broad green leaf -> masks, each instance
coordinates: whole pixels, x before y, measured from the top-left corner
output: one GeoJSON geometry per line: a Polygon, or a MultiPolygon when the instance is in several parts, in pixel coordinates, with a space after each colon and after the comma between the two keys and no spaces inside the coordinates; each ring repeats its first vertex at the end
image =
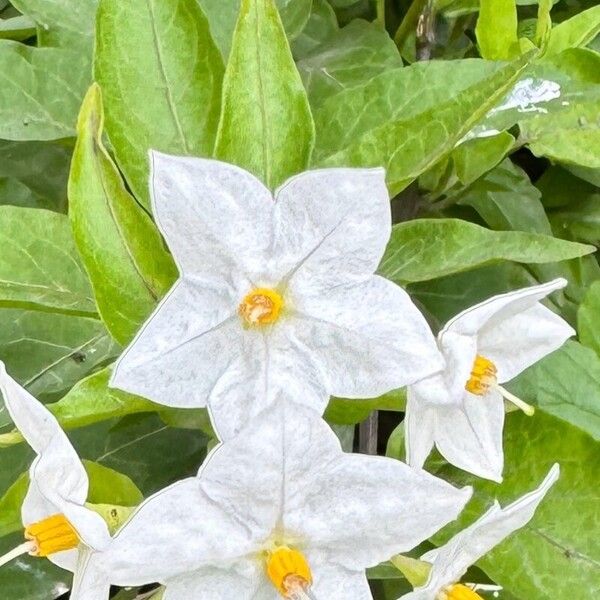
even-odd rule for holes
{"type": "MultiPolygon", "coordinates": [[[[100,366],[104,366],[119,353],[120,348],[116,345],[99,319],[28,310],[14,309],[0,309],[0,358],[6,365],[8,371],[37,398],[46,400],[59,398],[78,381],[100,366]]],[[[0,414],[0,424],[9,422],[3,410],[0,414]]]]}
{"type": "Polygon", "coordinates": [[[76,243],[92,284],[99,312],[109,331],[120,344],[129,342],[156,304],[176,279],[177,270],[163,243],[161,236],[149,216],[128,192],[116,167],[102,144],[103,112],[100,88],[95,83],[87,94],[81,109],[78,126],[78,138],[73,157],[69,182],[69,214],[76,243]]]}
{"type": "MultiPolygon", "coordinates": [[[[55,210],[61,212],[66,212],[67,200],[67,180],[72,151],[70,144],[55,142],[13,142],[0,140],[0,178],[7,178],[21,185],[28,190],[31,198],[30,206],[55,210]]],[[[1,204],[17,204],[7,196],[8,201],[1,204]]]]}
{"type": "Polygon", "coordinates": [[[463,528],[489,508],[495,498],[505,505],[533,489],[543,479],[552,463],[559,462],[561,466],[561,477],[540,505],[533,520],[498,546],[477,563],[493,580],[519,599],[563,598],[573,600],[587,600],[591,590],[597,589],[599,584],[600,544],[596,529],[598,503],[600,499],[600,489],[597,484],[597,477],[600,467],[600,446],[586,434],[554,417],[539,412],[531,418],[516,412],[508,415],[504,439],[505,458],[504,481],[502,485],[476,478],[449,466],[429,463],[435,473],[459,485],[469,484],[475,487],[474,497],[457,522],[434,538],[437,544],[446,541],[451,534],[463,528]]]}
{"type": "Polygon", "coordinates": [[[395,225],[379,270],[382,275],[399,283],[425,281],[503,260],[527,263],[543,263],[559,261],[586,255],[594,251],[594,247],[563,240],[544,235],[513,231],[492,231],[469,222],[456,219],[419,219],[395,225]]]}
{"type": "Polygon", "coordinates": [[[7,40],[0,40],[0,138],[11,140],[48,140],[68,137],[74,134],[77,111],[89,77],[87,73],[78,68],[78,57],[76,53],[69,50],[55,48],[35,48],[7,40]]]}
{"type": "Polygon", "coordinates": [[[23,529],[23,525],[21,517],[21,508],[29,483],[29,476],[27,471],[20,475],[17,479],[6,491],[0,499],[0,538],[23,529]]]}
{"type": "Polygon", "coordinates": [[[196,474],[206,455],[207,436],[196,430],[177,429],[168,427],[154,414],[132,415],[118,421],[109,421],[73,431],[70,436],[80,456],[116,470],[130,477],[139,489],[147,496],[179,480],[196,474]]]}
{"type": "Polygon", "coordinates": [[[385,166],[387,170],[387,182],[392,193],[396,194],[421,174],[449,154],[464,137],[508,91],[528,64],[529,58],[525,57],[504,67],[475,85],[464,90],[443,104],[430,109],[411,119],[403,118],[376,128],[361,136],[346,149],[320,161],[320,166],[385,166]]]}
{"type": "Polygon", "coordinates": [[[568,341],[563,347],[529,368],[507,387],[542,410],[574,425],[587,432],[596,440],[600,440],[600,358],[593,350],[573,341],[568,341]]]}
{"type": "Polygon", "coordinates": [[[600,280],[590,286],[578,311],[578,325],[577,327],[579,338],[582,344],[594,350],[600,357],[600,280]]]}
{"type": "Polygon", "coordinates": [[[98,12],[96,34],[95,76],[102,88],[105,104],[106,128],[119,165],[138,200],[148,207],[148,149],[154,149],[177,155],[209,156],[212,152],[219,114],[223,67],[221,57],[210,36],[206,19],[196,2],[183,0],[150,0],[146,2],[123,2],[119,0],[101,0],[98,12]]]}
{"type": "Polygon", "coordinates": [[[397,411],[404,411],[406,400],[406,393],[405,389],[398,389],[390,392],[379,397],[370,399],[355,399],[331,398],[325,413],[325,418],[331,423],[342,425],[351,425],[363,421],[374,410],[397,411]]]}
{"type": "Polygon", "coordinates": [[[550,35],[546,52],[547,55],[557,54],[566,49],[581,46],[585,46],[595,38],[600,32],[600,6],[596,6],[580,12],[571,18],[555,26],[550,35]]]}
{"type": "Polygon", "coordinates": [[[519,43],[517,35],[517,8],[514,0],[480,0],[480,10],[475,31],[480,52],[483,58],[493,60],[505,60],[515,58],[519,53],[519,43]]]}
{"type": "Polygon", "coordinates": [[[255,174],[270,188],[275,188],[290,176],[306,168],[314,141],[314,127],[307,98],[293,60],[277,10],[273,0],[243,0],[223,85],[223,106],[215,150],[216,158],[236,164],[255,174]]]}
{"type": "Polygon", "coordinates": [[[298,67],[313,107],[319,106],[329,97],[349,88],[361,85],[383,72],[392,69],[402,67],[402,60],[394,43],[385,31],[375,24],[360,20],[355,20],[332,35],[299,62],[298,67]]]}
{"type": "Polygon", "coordinates": [[[298,60],[303,58],[336,33],[339,29],[335,13],[331,6],[327,0],[313,0],[310,17],[300,35],[292,41],[291,45],[294,57],[298,60]]]}
{"type": "Polygon", "coordinates": [[[552,235],[552,231],[540,199],[542,194],[530,181],[526,173],[512,163],[509,159],[505,159],[502,163],[469,186],[456,198],[457,204],[474,208],[488,225],[494,230],[515,230],[540,233],[552,235]]]}
{"type": "Polygon", "coordinates": [[[570,204],[559,210],[550,213],[550,220],[557,234],[577,240],[596,245],[600,244],[600,193],[582,193],[582,181],[577,188],[569,190],[563,197],[572,200],[570,204]]]}
{"type": "Polygon", "coordinates": [[[588,168],[595,169],[600,169],[600,98],[596,101],[572,106],[550,119],[544,115],[531,118],[521,125],[521,140],[527,143],[532,152],[538,156],[544,156],[557,161],[578,165],[588,168]]]}
{"type": "MultiPolygon", "coordinates": [[[[46,559],[42,559],[26,555],[2,567],[0,571],[0,584],[3,600],[56,600],[64,598],[64,594],[68,592],[71,585],[72,576],[69,572],[59,568],[46,559]]],[[[0,540],[0,555],[8,552],[23,542],[22,532],[0,540]]]]}
{"type": "Polygon", "coordinates": [[[0,18],[0,39],[7,39],[17,41],[22,41],[34,36],[36,32],[35,22],[27,16],[21,15],[6,19],[0,18]]]}
{"type": "Polygon", "coordinates": [[[315,123],[317,135],[314,157],[315,163],[348,147],[364,134],[397,121],[414,119],[420,114],[444,105],[449,98],[478,83],[499,70],[497,63],[475,59],[453,61],[427,61],[403,68],[389,70],[361,85],[340,91],[324,102],[315,112],[315,123]]]}
{"type": "MultiPolygon", "coordinates": [[[[211,34],[223,56],[227,58],[230,52],[233,34],[240,9],[241,0],[226,0],[197,0],[205,14],[209,22],[211,34]]],[[[311,11],[311,0],[275,0],[289,40],[295,39],[304,29],[311,11]]]]}
{"type": "MultiPolygon", "coordinates": [[[[35,21],[38,25],[38,45],[68,48],[80,52],[81,64],[90,69],[93,45],[93,34],[98,0],[77,0],[76,10],[70,0],[13,0],[12,4],[21,12],[35,21]]],[[[87,74],[91,76],[91,69],[87,74]]]]}
{"type": "Polygon", "coordinates": [[[47,310],[67,314],[76,314],[97,317],[96,310],[88,279],[79,260],[66,216],[46,210],[0,206],[0,242],[2,249],[0,256],[0,307],[29,307],[39,310],[47,310]]]}

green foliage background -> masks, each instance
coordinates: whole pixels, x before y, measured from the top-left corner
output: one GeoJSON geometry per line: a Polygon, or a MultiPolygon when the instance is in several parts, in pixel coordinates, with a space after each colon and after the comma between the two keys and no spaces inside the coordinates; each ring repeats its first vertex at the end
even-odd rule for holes
{"type": "MultiPolygon", "coordinates": [[[[540,408],[533,419],[516,413],[507,416],[505,481],[502,485],[476,480],[433,457],[427,467],[450,481],[475,485],[476,493],[458,527],[475,519],[496,497],[507,503],[536,485],[554,461],[562,463],[562,477],[532,522],[489,555],[469,574],[471,580],[501,584],[505,600],[587,599],[600,589],[600,536],[598,530],[600,451],[600,269],[595,252],[600,236],[600,6],[593,0],[281,0],[0,0],[0,357],[14,376],[51,409],[71,435],[91,474],[93,502],[127,505],[196,470],[214,439],[205,411],[170,410],[106,387],[111,365],[176,277],[176,270],[149,212],[147,150],[215,157],[242,165],[273,188],[298,171],[317,166],[386,166],[395,226],[379,272],[408,288],[435,330],[456,312],[493,294],[561,276],[570,283],[550,304],[577,328],[578,337],[524,373],[509,387],[540,408]]],[[[0,413],[0,551],[13,545],[20,529],[19,508],[27,483],[26,472],[31,457],[3,408],[0,413]]],[[[355,424],[380,409],[382,425],[396,426],[387,442],[387,455],[403,458],[403,389],[363,402],[332,398],[326,416],[346,441],[355,424]]],[[[4,600],[55,600],[68,590],[70,577],[43,560],[22,559],[0,570],[0,585],[4,600]]],[[[376,599],[393,600],[410,587],[389,563],[369,572],[376,599]]],[[[136,590],[118,593],[119,600],[135,598],[136,590]]],[[[431,541],[438,544],[452,534],[448,529],[431,541]]]]}

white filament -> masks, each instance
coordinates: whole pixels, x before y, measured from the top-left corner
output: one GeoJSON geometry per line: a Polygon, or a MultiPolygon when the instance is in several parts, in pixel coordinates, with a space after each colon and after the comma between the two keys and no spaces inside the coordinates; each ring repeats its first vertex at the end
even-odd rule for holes
{"type": "Polygon", "coordinates": [[[499,391],[505,399],[512,403],[524,412],[526,415],[531,416],[535,413],[535,408],[522,400],[498,384],[495,384],[493,387],[499,391]]]}
{"type": "Polygon", "coordinates": [[[34,550],[36,546],[34,542],[28,541],[15,548],[0,558],[0,567],[10,562],[16,558],[20,556],[28,553],[34,550]]]}

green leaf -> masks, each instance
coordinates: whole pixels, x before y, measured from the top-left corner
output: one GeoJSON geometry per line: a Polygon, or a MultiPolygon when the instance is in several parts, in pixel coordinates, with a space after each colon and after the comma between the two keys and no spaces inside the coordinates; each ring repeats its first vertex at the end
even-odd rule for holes
{"type": "Polygon", "coordinates": [[[96,310],[88,280],[77,255],[67,217],[50,211],[8,206],[0,206],[0,242],[2,249],[0,256],[0,307],[29,307],[39,310],[47,310],[68,314],[96,316],[96,310]]]}
{"type": "Polygon", "coordinates": [[[134,506],[138,504],[143,500],[143,496],[141,492],[129,477],[115,470],[92,461],[84,460],[83,462],[90,481],[90,485],[87,500],[87,502],[95,504],[111,504],[121,506],[134,506]]]}
{"type": "Polygon", "coordinates": [[[600,281],[596,281],[590,286],[578,311],[578,327],[577,327],[579,338],[582,344],[594,350],[600,357],[600,281]]]}
{"type": "Polygon", "coordinates": [[[0,18],[0,39],[7,39],[17,41],[22,41],[34,36],[36,32],[35,22],[25,15],[21,15],[6,19],[0,18]]]}
{"type": "Polygon", "coordinates": [[[399,283],[423,281],[459,272],[501,260],[529,263],[543,263],[560,261],[585,255],[595,251],[594,247],[558,239],[545,235],[508,231],[492,231],[471,223],[456,219],[419,219],[393,226],[391,238],[379,269],[382,275],[399,283]]]}
{"type": "Polygon", "coordinates": [[[398,411],[404,411],[406,400],[406,393],[405,389],[398,389],[390,392],[379,397],[370,399],[345,399],[332,397],[325,412],[325,418],[328,422],[340,425],[352,425],[360,422],[367,418],[373,410],[398,411]]]}
{"type": "MultiPolygon", "coordinates": [[[[31,201],[34,207],[45,208],[62,212],[66,212],[67,200],[67,180],[72,151],[69,144],[49,142],[13,142],[0,140],[0,178],[7,178],[26,187],[31,197],[31,201]]],[[[1,204],[16,204],[10,200],[1,204]]]]}
{"type": "MultiPolygon", "coordinates": [[[[6,365],[8,371],[38,399],[54,399],[61,396],[78,381],[95,369],[106,364],[119,353],[120,348],[116,345],[100,320],[91,318],[19,309],[0,309],[0,358],[6,365]]],[[[4,410],[0,415],[0,424],[8,423],[4,410]]]]}
{"type": "Polygon", "coordinates": [[[361,85],[385,71],[402,67],[402,60],[395,45],[387,33],[375,24],[360,20],[355,20],[345,27],[337,31],[305,57],[297,65],[313,107],[321,105],[327,98],[347,89],[361,85]]]}
{"type": "Polygon", "coordinates": [[[0,538],[23,529],[21,514],[21,507],[29,485],[29,476],[27,471],[20,475],[17,479],[6,491],[0,499],[0,538]]]}
{"type": "Polygon", "coordinates": [[[505,60],[515,58],[519,53],[519,41],[517,35],[517,8],[514,0],[480,0],[480,9],[475,31],[480,52],[482,57],[491,60],[505,60]]]}
{"type": "Polygon", "coordinates": [[[320,166],[385,166],[387,170],[387,181],[392,194],[398,193],[417,177],[450,153],[458,143],[508,91],[528,64],[529,58],[525,57],[504,67],[475,85],[466,89],[444,103],[422,113],[411,119],[404,118],[376,128],[361,136],[346,149],[320,161],[320,166]]]}
{"type": "Polygon", "coordinates": [[[546,55],[557,54],[569,48],[585,46],[595,38],[600,32],[600,6],[596,6],[580,12],[571,18],[555,26],[551,33],[546,51],[546,55]]]}
{"type": "Polygon", "coordinates": [[[554,461],[561,464],[561,477],[541,504],[533,520],[498,546],[477,563],[493,581],[518,598],[567,598],[571,600],[588,600],[589,591],[598,587],[598,566],[600,562],[600,547],[595,526],[597,521],[596,508],[600,499],[600,489],[597,484],[597,474],[600,468],[600,447],[588,435],[552,416],[538,413],[533,417],[513,413],[508,415],[504,438],[505,458],[504,482],[501,486],[474,477],[448,466],[432,466],[436,473],[458,485],[470,484],[475,488],[474,497],[457,522],[434,538],[437,543],[445,542],[451,534],[465,527],[486,510],[496,497],[504,505],[527,493],[540,483],[554,461]]]}
{"type": "Polygon", "coordinates": [[[530,181],[526,173],[512,163],[509,159],[505,159],[502,163],[469,186],[457,197],[456,202],[460,205],[473,207],[490,227],[496,230],[517,230],[552,235],[552,231],[540,199],[542,194],[530,181]]]}
{"type": "Polygon", "coordinates": [[[210,36],[206,19],[196,2],[183,0],[150,0],[146,2],[123,2],[119,0],[101,0],[98,13],[96,35],[95,76],[103,91],[106,115],[106,128],[118,162],[137,199],[148,207],[148,149],[154,149],[177,155],[209,156],[212,152],[219,114],[223,67],[221,57],[210,36]]]}
{"type": "Polygon", "coordinates": [[[316,48],[334,35],[339,29],[335,13],[330,4],[325,0],[313,0],[310,17],[300,35],[292,41],[291,45],[294,57],[297,59],[301,59],[305,57],[316,48]]]}
{"type": "Polygon", "coordinates": [[[90,75],[78,67],[78,54],[69,50],[54,48],[35,48],[7,40],[0,40],[0,138],[11,140],[48,140],[68,137],[74,134],[77,111],[90,75]]]}
{"type": "Polygon", "coordinates": [[[243,0],[223,85],[223,105],[215,151],[219,159],[236,164],[253,173],[272,189],[294,174],[306,169],[314,139],[314,127],[307,98],[293,60],[287,39],[273,0],[243,0]]]}
{"type": "Polygon", "coordinates": [[[109,331],[120,344],[130,341],[158,301],[171,286],[177,276],[177,270],[163,243],[161,236],[148,215],[127,191],[118,171],[102,143],[103,111],[100,89],[95,83],[90,89],[83,103],[78,124],[78,138],[73,157],[69,182],[69,214],[76,243],[91,281],[99,312],[109,331]]]}
{"type": "Polygon", "coordinates": [[[580,104],[572,106],[550,119],[544,115],[531,118],[521,125],[521,139],[528,144],[532,152],[538,156],[544,156],[554,160],[594,169],[600,168],[600,99],[594,102],[580,104]]]}
{"type": "Polygon", "coordinates": [[[80,61],[85,62],[88,69],[88,79],[91,74],[91,60],[93,45],[93,34],[98,0],[78,0],[76,10],[70,0],[13,0],[12,4],[22,13],[34,20],[38,25],[38,45],[45,46],[61,47],[80,51],[80,61]]]}
{"type": "MultiPolygon", "coordinates": [[[[227,58],[230,52],[233,34],[240,9],[241,0],[228,0],[224,2],[220,0],[197,0],[202,8],[209,22],[211,32],[214,39],[223,56],[227,58]]],[[[288,38],[293,41],[303,30],[311,13],[311,0],[276,0],[277,4],[288,38]]]]}

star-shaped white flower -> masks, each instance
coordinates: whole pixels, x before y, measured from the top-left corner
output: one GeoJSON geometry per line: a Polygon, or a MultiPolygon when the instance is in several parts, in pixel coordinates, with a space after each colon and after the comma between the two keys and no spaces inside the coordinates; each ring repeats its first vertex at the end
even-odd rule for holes
{"type": "Polygon", "coordinates": [[[469,567],[477,561],[512,533],[521,528],[532,519],[538,506],[559,476],[559,465],[555,464],[539,487],[505,508],[501,508],[497,501],[480,519],[454,537],[444,545],[425,554],[420,559],[433,564],[426,584],[403,596],[403,600],[482,600],[480,596],[465,585],[458,583],[469,567]]]}
{"type": "MultiPolygon", "coordinates": [[[[82,566],[92,553],[103,553],[112,541],[107,524],[98,514],[85,506],[89,484],[87,473],[76,452],[53,415],[41,404],[7,374],[4,364],[0,361],[0,387],[6,408],[18,429],[37,455],[30,468],[30,484],[22,506],[22,519],[25,529],[26,542],[0,559],[1,565],[27,552],[33,556],[46,557],[60,567],[75,573],[75,589],[82,566]]],[[[103,582],[103,598],[108,596],[109,582],[103,582]]],[[[79,597],[73,592],[72,600],[88,600],[83,596],[79,597]]]]}
{"type": "Polygon", "coordinates": [[[496,296],[462,312],[448,322],[438,336],[438,345],[446,361],[446,369],[409,387],[406,414],[406,438],[407,460],[413,466],[422,467],[434,444],[445,458],[455,466],[484,478],[501,482],[503,466],[502,434],[505,414],[503,397],[529,414],[533,412],[532,408],[499,385],[512,379],[528,367],[560,347],[575,332],[564,320],[539,302],[550,293],[567,285],[565,279],[557,279],[551,282],[496,296]]]}
{"type": "Polygon", "coordinates": [[[108,572],[117,584],[124,564],[124,579],[128,578],[131,564],[137,564],[138,583],[155,580],[167,585],[164,600],[198,599],[275,600],[279,598],[334,600],[371,600],[365,569],[419,544],[457,516],[471,495],[471,488],[457,489],[440,479],[389,458],[343,453],[335,435],[315,411],[283,399],[248,424],[239,434],[217,447],[205,462],[197,476],[178,482],[145,501],[116,535],[110,552],[89,561],[91,588],[108,572]]]}
{"type": "Polygon", "coordinates": [[[283,390],[322,413],[330,395],[354,398],[373,397],[415,381],[441,369],[444,365],[425,321],[404,290],[375,273],[391,233],[389,198],[382,169],[326,169],[305,172],[289,180],[273,195],[256,177],[235,166],[213,160],[177,157],[151,152],[151,192],[154,217],[178,265],[181,276],[117,363],[110,384],[169,406],[188,407],[209,406],[220,439],[226,439],[269,404],[283,390]]]}

